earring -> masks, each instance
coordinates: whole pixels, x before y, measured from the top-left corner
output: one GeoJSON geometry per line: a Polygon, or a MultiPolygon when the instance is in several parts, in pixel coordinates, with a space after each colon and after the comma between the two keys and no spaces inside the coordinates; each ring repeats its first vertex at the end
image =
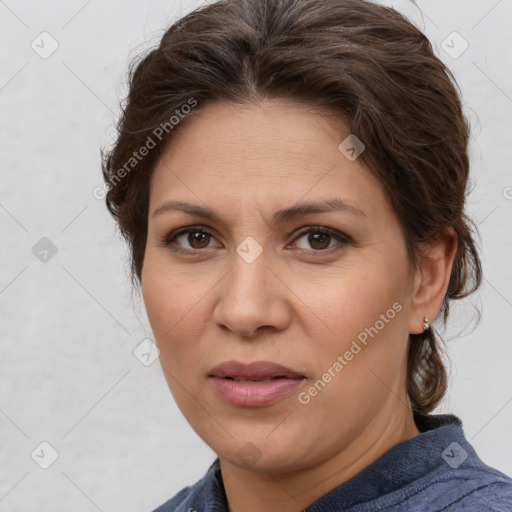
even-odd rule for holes
{"type": "Polygon", "coordinates": [[[424,318],[423,329],[425,331],[429,329],[429,321],[428,317],[425,316],[424,318]]]}

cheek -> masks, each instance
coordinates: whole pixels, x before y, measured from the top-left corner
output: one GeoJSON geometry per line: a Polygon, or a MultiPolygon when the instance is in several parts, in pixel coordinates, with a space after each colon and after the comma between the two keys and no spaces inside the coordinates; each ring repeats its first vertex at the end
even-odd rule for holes
{"type": "Polygon", "coordinates": [[[201,309],[200,290],[196,290],[197,285],[190,282],[181,282],[166,271],[161,272],[162,267],[158,265],[149,256],[143,272],[142,287],[144,303],[155,341],[160,351],[160,364],[172,395],[179,407],[187,418],[193,418],[196,413],[194,400],[190,401],[190,393],[197,395],[195,375],[191,368],[201,368],[200,361],[202,357],[195,342],[200,336],[199,331],[203,329],[202,324],[208,316],[201,309]]]}
{"type": "Polygon", "coordinates": [[[177,303],[171,301],[171,287],[165,284],[165,280],[158,278],[158,273],[151,263],[151,259],[145,263],[142,278],[142,290],[145,307],[147,315],[157,342],[160,344],[163,335],[167,329],[171,328],[170,319],[176,316],[178,312],[174,310],[177,303]]]}
{"type": "MultiPolygon", "coordinates": [[[[341,371],[330,370],[336,374],[331,390],[342,389],[342,396],[355,396],[374,395],[371,389],[375,386],[385,389],[373,372],[385,382],[392,380],[394,375],[402,364],[407,346],[407,278],[403,271],[407,262],[403,255],[397,254],[395,259],[379,257],[365,265],[355,266],[340,279],[331,281],[327,286],[309,289],[309,303],[321,322],[321,331],[318,336],[324,340],[311,345],[318,363],[317,372],[326,372],[338,362],[338,355],[343,358],[341,371]]],[[[327,400],[329,392],[322,397],[327,400]]],[[[344,405],[350,405],[349,399],[344,405]]],[[[338,403],[345,402],[342,398],[338,403]]]]}
{"type": "Polygon", "coordinates": [[[193,287],[189,284],[182,286],[178,280],[172,278],[165,266],[160,263],[157,258],[149,253],[146,258],[142,276],[142,291],[146,312],[157,343],[161,351],[166,351],[171,345],[170,341],[177,338],[176,333],[180,331],[181,327],[180,323],[185,322],[191,299],[189,296],[193,294],[193,287]]]}
{"type": "Polygon", "coordinates": [[[320,320],[327,338],[336,338],[340,337],[345,340],[356,338],[361,332],[379,322],[378,328],[382,323],[380,316],[390,310],[385,320],[390,317],[393,322],[386,323],[386,327],[395,322],[397,305],[393,310],[393,304],[398,303],[403,309],[406,296],[406,279],[398,269],[401,264],[392,265],[385,261],[376,260],[368,264],[354,266],[348,270],[342,270],[337,276],[333,274],[329,280],[325,279],[321,286],[303,283],[303,287],[293,287],[297,295],[302,295],[312,310],[320,320]]]}
{"type": "Polygon", "coordinates": [[[142,292],[147,315],[154,335],[155,341],[160,351],[160,359],[163,367],[176,376],[186,374],[187,378],[192,372],[186,370],[192,367],[199,367],[200,350],[199,341],[202,337],[205,327],[211,316],[208,310],[208,292],[214,284],[201,279],[190,278],[190,274],[184,275],[175,267],[171,267],[165,260],[165,256],[149,252],[146,259],[142,277],[142,292]]]}

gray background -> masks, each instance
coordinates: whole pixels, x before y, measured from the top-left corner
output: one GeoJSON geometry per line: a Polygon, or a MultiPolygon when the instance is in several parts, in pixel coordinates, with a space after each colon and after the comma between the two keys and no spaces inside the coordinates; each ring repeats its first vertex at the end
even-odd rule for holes
{"type": "MultiPolygon", "coordinates": [[[[139,296],[131,290],[128,278],[127,254],[102,201],[93,197],[93,190],[101,185],[99,148],[111,142],[119,103],[126,93],[126,63],[140,51],[156,43],[166,27],[179,16],[201,4],[197,1],[71,0],[36,1],[0,0],[0,164],[1,168],[0,219],[2,242],[0,269],[1,336],[0,379],[0,512],[53,511],[143,511],[152,509],[204,474],[214,454],[193,432],[175,406],[157,361],[147,367],[132,353],[143,339],[152,337],[139,296]],[[42,58],[54,42],[42,33],[46,30],[59,46],[52,55],[42,58]],[[44,441],[55,449],[59,457],[46,470],[39,466],[51,463],[52,449],[44,441]],[[48,241],[39,242],[46,236],[58,250],[53,256],[48,241]]],[[[412,2],[387,2],[408,13],[427,34],[440,56],[453,71],[461,87],[473,128],[471,153],[474,191],[470,194],[469,211],[480,228],[485,280],[479,293],[454,308],[454,316],[445,336],[453,364],[450,391],[438,412],[453,412],[463,419],[466,436],[486,463],[512,475],[512,403],[511,357],[512,269],[509,263],[512,252],[511,216],[512,212],[511,135],[512,103],[512,2],[508,0],[419,0],[415,6],[412,2]],[[474,328],[475,306],[482,310],[481,324],[474,328]],[[470,47],[459,56],[466,40],[470,47]]]]}

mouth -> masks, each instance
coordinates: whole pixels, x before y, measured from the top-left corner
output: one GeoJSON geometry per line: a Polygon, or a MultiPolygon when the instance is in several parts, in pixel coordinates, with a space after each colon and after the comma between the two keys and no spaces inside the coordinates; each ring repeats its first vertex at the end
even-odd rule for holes
{"type": "Polygon", "coordinates": [[[285,377],[272,377],[260,379],[246,379],[227,377],[223,377],[228,380],[233,380],[237,382],[244,382],[248,383],[261,382],[267,382],[279,379],[285,377]]]}
{"type": "Polygon", "coordinates": [[[208,376],[219,396],[225,401],[232,405],[239,407],[261,407],[273,404],[283,399],[292,393],[307,378],[299,372],[281,365],[268,361],[261,361],[245,364],[235,361],[228,361],[217,366],[211,370],[208,376]]]}

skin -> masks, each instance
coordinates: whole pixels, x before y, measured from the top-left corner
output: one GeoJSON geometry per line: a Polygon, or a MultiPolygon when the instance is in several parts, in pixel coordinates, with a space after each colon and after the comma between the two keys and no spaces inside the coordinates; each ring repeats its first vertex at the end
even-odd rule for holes
{"type": "Polygon", "coordinates": [[[421,333],[424,316],[435,319],[445,295],[456,248],[456,235],[448,228],[435,244],[423,248],[423,256],[416,268],[409,262],[401,226],[379,183],[364,166],[360,158],[350,162],[337,148],[348,134],[347,126],[303,105],[280,100],[270,100],[242,107],[220,102],[209,103],[179,127],[157,163],[151,179],[147,243],[141,282],[146,311],[159,349],[162,368],[173,396],[191,426],[219,457],[230,512],[299,511],[365,468],[396,444],[418,434],[406,392],[406,364],[409,333],[421,333]],[[267,360],[287,366],[308,377],[296,392],[273,405],[257,408],[245,408],[229,405],[217,393],[206,376],[215,365],[232,359],[244,362],[267,360]],[[298,393],[308,390],[366,328],[372,326],[397,302],[402,308],[307,405],[298,401],[298,393]],[[336,197],[365,212],[363,216],[340,210],[303,215],[274,226],[271,215],[278,209],[336,197]],[[156,208],[171,199],[211,208],[223,219],[219,222],[172,210],[155,215],[156,208]],[[351,238],[344,243],[328,236],[313,244],[301,228],[327,226],[351,238]],[[213,235],[198,241],[184,234],[167,247],[162,241],[179,228],[200,225],[213,235]],[[235,249],[250,235],[264,251],[250,264],[235,249]],[[244,446],[255,456],[249,465],[237,455],[244,446]],[[188,254],[177,254],[171,247],[189,250],[188,254]]]}

